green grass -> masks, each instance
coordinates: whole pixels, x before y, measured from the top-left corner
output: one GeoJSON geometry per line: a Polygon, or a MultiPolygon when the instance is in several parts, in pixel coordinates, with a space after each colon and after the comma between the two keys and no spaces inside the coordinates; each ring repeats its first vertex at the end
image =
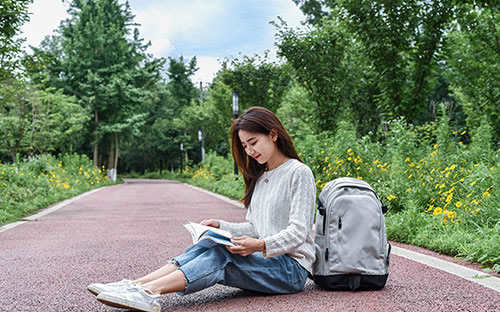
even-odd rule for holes
{"type": "Polygon", "coordinates": [[[60,201],[99,187],[111,184],[102,169],[94,168],[90,160],[85,156],[72,154],[62,156],[58,158],[50,155],[42,155],[27,161],[23,161],[12,164],[0,164],[0,225],[16,221],[60,201]]]}

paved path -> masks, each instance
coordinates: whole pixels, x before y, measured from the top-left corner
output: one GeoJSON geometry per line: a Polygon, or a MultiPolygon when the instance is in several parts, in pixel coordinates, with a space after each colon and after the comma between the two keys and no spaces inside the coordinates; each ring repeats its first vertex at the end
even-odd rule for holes
{"type": "MultiPolygon", "coordinates": [[[[105,282],[138,277],[165,264],[168,259],[182,252],[190,242],[189,236],[181,224],[186,221],[199,221],[205,218],[220,217],[230,221],[243,221],[244,210],[230,203],[180,183],[164,181],[164,183],[132,183],[108,187],[82,197],[49,214],[7,230],[0,233],[0,311],[117,311],[99,303],[86,289],[87,284],[97,281],[105,282]]],[[[310,280],[307,284],[305,291],[295,295],[263,296],[233,288],[218,286],[184,297],[173,294],[162,296],[163,311],[414,311],[500,311],[500,292],[434,268],[394,255],[391,260],[391,273],[385,289],[380,291],[350,292],[329,292],[318,289],[310,280]]]]}

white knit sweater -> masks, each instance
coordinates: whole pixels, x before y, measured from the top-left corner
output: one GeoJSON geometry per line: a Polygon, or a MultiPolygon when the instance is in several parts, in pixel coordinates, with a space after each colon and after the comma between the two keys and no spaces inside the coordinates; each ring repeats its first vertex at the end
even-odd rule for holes
{"type": "Polygon", "coordinates": [[[234,236],[245,235],[264,240],[266,246],[265,257],[271,257],[286,254],[298,261],[308,272],[312,272],[312,264],[315,259],[315,251],[312,234],[313,219],[315,206],[316,188],[313,174],[309,167],[297,160],[291,159],[274,169],[266,172],[257,181],[246,217],[246,223],[235,223],[219,220],[221,229],[229,231],[234,236]]]}

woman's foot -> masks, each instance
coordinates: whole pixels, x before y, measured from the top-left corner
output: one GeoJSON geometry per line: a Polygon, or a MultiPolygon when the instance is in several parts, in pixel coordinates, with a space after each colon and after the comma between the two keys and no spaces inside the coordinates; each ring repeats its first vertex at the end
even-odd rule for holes
{"type": "Polygon", "coordinates": [[[93,294],[97,296],[98,295],[102,292],[110,292],[128,290],[126,289],[137,287],[137,284],[130,280],[124,279],[123,280],[115,282],[109,283],[94,283],[87,286],[87,290],[93,294]]]}
{"type": "Polygon", "coordinates": [[[140,311],[151,312],[161,312],[161,307],[158,301],[159,295],[154,295],[147,292],[144,288],[140,287],[134,287],[136,288],[131,288],[124,291],[118,291],[102,292],[97,296],[97,300],[107,305],[114,307],[125,309],[131,309],[140,311]]]}

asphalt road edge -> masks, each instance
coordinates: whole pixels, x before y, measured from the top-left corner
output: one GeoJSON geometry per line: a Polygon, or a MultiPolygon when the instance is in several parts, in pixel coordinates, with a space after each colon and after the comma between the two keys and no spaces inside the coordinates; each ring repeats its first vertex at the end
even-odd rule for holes
{"type": "Polygon", "coordinates": [[[106,187],[99,187],[101,188],[94,189],[81,194],[76,196],[62,201],[54,205],[47,208],[43,209],[37,213],[30,216],[25,217],[18,221],[4,225],[4,226],[0,227],[0,233],[16,227],[20,225],[28,222],[35,221],[42,217],[58,210],[84,197],[92,194],[106,187]]]}

